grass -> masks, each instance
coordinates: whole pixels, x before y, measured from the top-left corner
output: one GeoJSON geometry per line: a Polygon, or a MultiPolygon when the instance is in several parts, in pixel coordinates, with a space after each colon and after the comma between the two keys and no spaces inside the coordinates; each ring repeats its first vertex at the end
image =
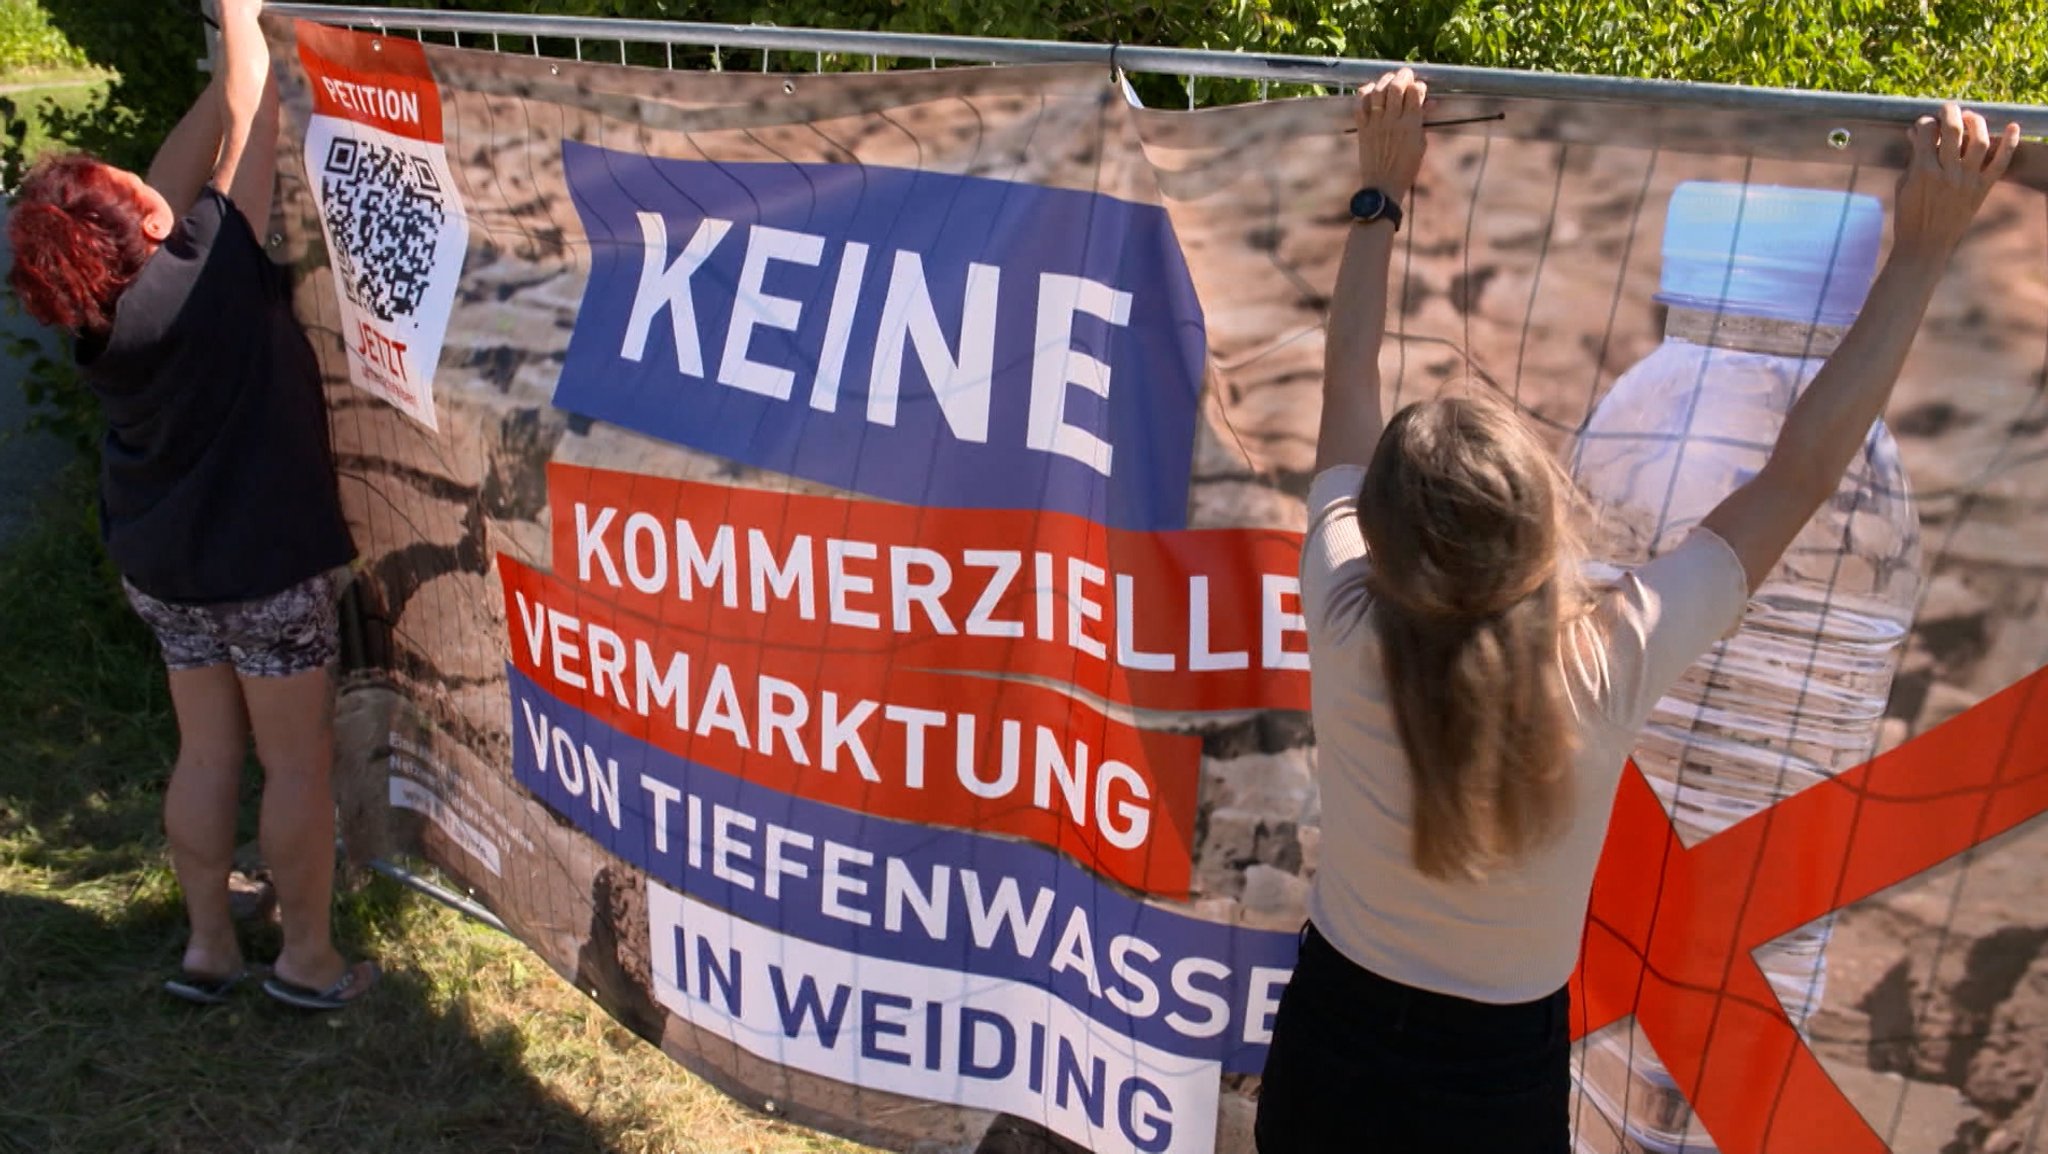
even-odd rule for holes
{"type": "MultiPolygon", "coordinates": [[[[115,590],[92,529],[90,472],[80,463],[56,479],[38,517],[0,551],[0,905],[0,1152],[114,1154],[498,1151],[735,1152],[857,1151],[861,1149],[758,1117],[700,1082],[624,1029],[516,943],[384,880],[373,879],[339,899],[336,930],[345,950],[379,956],[390,974],[370,1001],[334,1017],[307,1017],[250,994],[231,1006],[206,1011],[170,1001],[156,989],[181,956],[182,914],[162,846],[157,810],[175,733],[153,645],[115,590]]],[[[274,928],[251,928],[244,945],[258,959],[276,949],[274,928]]]]}
{"type": "Polygon", "coordinates": [[[100,72],[65,72],[56,74],[40,74],[19,78],[0,76],[0,88],[8,89],[1,98],[12,101],[28,128],[23,147],[24,156],[29,162],[57,143],[49,134],[46,118],[40,111],[50,107],[69,113],[80,112],[97,100],[106,87],[107,77],[100,72]]]}

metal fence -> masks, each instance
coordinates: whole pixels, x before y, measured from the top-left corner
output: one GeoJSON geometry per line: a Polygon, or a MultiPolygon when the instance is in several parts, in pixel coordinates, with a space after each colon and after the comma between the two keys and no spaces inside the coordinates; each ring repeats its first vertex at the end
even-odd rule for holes
{"type": "MultiPolygon", "coordinates": [[[[1399,62],[1241,53],[1125,45],[684,22],[283,3],[267,6],[278,14],[466,47],[665,67],[694,66],[688,54],[679,62],[676,49],[696,49],[708,67],[723,70],[732,54],[743,53],[763,71],[841,68],[864,59],[875,70],[891,65],[1095,63],[1109,76],[1127,73],[1175,77],[1184,80],[1190,108],[1196,105],[1202,79],[1250,81],[1260,97],[1308,87],[1343,91],[1403,65],[1399,62]]],[[[1927,100],[1654,80],[1584,76],[1423,64],[1416,69],[1438,92],[1493,97],[1615,102],[1908,123],[1927,111],[1927,100]]],[[[2028,135],[2048,135],[2048,108],[2026,105],[1974,104],[1988,119],[2017,121],[2028,135]]]]}

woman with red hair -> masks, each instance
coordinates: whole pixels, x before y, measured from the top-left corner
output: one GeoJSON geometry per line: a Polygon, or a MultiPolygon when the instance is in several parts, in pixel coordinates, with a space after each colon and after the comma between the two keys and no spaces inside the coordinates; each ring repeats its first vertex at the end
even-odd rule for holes
{"type": "Polygon", "coordinates": [[[192,930],[180,972],[164,988],[178,998],[219,1003],[248,975],[230,914],[229,887],[241,768],[251,737],[265,771],[259,839],[278,894],[284,944],[262,988],[276,999],[311,1010],[345,1007],[376,983],[374,962],[347,963],[330,940],[335,841],[330,663],[338,650],[335,573],[354,556],[335,485],[318,364],[292,309],[288,283],[256,237],[271,212],[278,108],[256,0],[221,0],[221,60],[213,82],[162,145],[145,178],[78,154],[45,160],[26,175],[8,221],[15,259],[7,281],[32,317],[70,332],[82,381],[97,395],[107,421],[100,472],[102,535],[129,599],[162,645],[181,743],[165,800],[165,829],[192,930]]]}

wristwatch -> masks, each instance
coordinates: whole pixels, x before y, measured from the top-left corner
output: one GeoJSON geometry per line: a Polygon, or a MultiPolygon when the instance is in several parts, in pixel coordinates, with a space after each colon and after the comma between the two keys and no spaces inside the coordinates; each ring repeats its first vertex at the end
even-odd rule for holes
{"type": "Polygon", "coordinates": [[[1355,193],[1350,202],[1350,213],[1356,223],[1369,223],[1384,219],[1391,223],[1395,231],[1399,231],[1403,213],[1394,198],[1377,189],[1368,188],[1355,193]]]}

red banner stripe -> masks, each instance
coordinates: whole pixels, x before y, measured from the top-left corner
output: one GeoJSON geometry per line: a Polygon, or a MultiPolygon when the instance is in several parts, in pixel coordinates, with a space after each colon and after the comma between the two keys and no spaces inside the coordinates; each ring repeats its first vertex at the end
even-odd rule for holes
{"type": "Polygon", "coordinates": [[[647,621],[613,604],[609,597],[499,557],[514,665],[558,697],[618,730],[701,764],[777,790],[884,817],[1025,837],[1052,847],[1114,879],[1146,892],[1181,897],[1188,891],[1201,748],[1195,737],[1139,730],[1046,687],[988,678],[920,675],[869,656],[780,651],[714,638],[647,621]],[[787,725],[768,721],[771,708],[787,725]]]}
{"type": "Polygon", "coordinates": [[[1301,535],[1264,530],[1113,531],[1079,517],[1056,513],[909,507],[875,501],[738,488],[551,464],[552,566],[655,621],[734,641],[880,656],[902,667],[1032,675],[1054,679],[1101,698],[1150,710],[1219,711],[1309,707],[1306,641],[1296,589],[1301,535]],[[794,562],[808,577],[808,602],[780,593],[771,579],[794,562]],[[921,599],[905,591],[936,583],[944,589],[921,599]]]}
{"type": "Polygon", "coordinates": [[[398,135],[438,144],[444,141],[439,91],[421,44],[410,39],[371,35],[297,19],[294,23],[300,59],[308,75],[315,113],[367,125],[398,135]]]}

